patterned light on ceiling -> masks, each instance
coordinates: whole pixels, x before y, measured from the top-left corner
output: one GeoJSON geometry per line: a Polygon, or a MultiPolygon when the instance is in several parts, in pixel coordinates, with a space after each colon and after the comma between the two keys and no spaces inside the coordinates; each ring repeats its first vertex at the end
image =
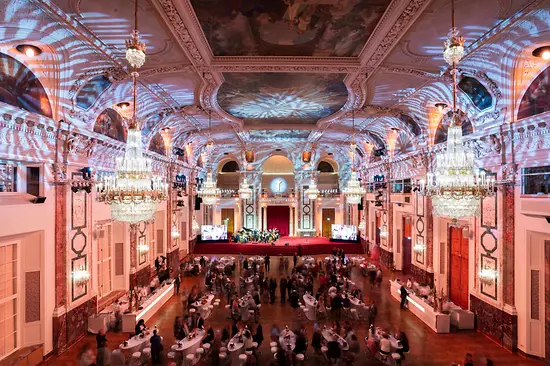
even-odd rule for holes
{"type": "Polygon", "coordinates": [[[355,141],[354,113],[352,109],[352,141],[350,145],[352,156],[352,170],[350,178],[347,183],[347,186],[343,189],[343,193],[346,198],[348,203],[353,205],[358,204],[361,202],[362,197],[366,194],[366,190],[362,187],[357,175],[355,168],[355,159],[357,148],[355,141]]]}

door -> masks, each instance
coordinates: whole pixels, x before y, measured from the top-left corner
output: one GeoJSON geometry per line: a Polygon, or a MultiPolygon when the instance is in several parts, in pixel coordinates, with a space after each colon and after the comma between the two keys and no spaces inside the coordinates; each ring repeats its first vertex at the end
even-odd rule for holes
{"type": "Polygon", "coordinates": [[[375,244],[378,246],[382,245],[381,244],[380,236],[381,218],[381,214],[379,213],[377,213],[376,218],[376,227],[375,240],[375,244]]]}
{"type": "Polygon", "coordinates": [[[323,208],[322,211],[322,236],[326,238],[330,238],[332,235],[332,224],[334,224],[335,218],[335,208],[323,208]]]}
{"type": "Polygon", "coordinates": [[[449,274],[450,278],[449,297],[453,302],[464,309],[468,309],[469,292],[468,279],[468,249],[469,239],[463,237],[463,232],[462,228],[452,227],[449,230],[450,251],[449,274]]]}
{"type": "Polygon", "coordinates": [[[402,228],[403,226],[402,235],[402,249],[403,247],[402,254],[402,270],[404,274],[411,274],[412,246],[412,221],[411,217],[403,217],[402,222],[402,228]]]}
{"type": "Polygon", "coordinates": [[[234,225],[234,209],[232,208],[222,208],[221,212],[221,216],[222,222],[227,228],[228,237],[229,239],[235,230],[234,225]]]}

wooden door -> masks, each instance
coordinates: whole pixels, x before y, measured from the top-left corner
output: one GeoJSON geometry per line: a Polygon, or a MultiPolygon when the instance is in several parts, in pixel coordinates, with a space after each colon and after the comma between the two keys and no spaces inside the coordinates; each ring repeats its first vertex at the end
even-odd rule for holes
{"type": "Polygon", "coordinates": [[[332,224],[334,224],[335,218],[335,208],[323,208],[322,211],[322,236],[328,238],[330,238],[332,234],[332,224]]]}
{"type": "Polygon", "coordinates": [[[402,242],[402,248],[403,246],[402,255],[403,255],[402,260],[403,261],[402,270],[404,274],[411,274],[412,248],[412,242],[411,238],[412,232],[412,221],[411,217],[403,217],[402,225],[403,229],[402,242]]]}
{"type": "Polygon", "coordinates": [[[469,292],[468,279],[468,260],[469,262],[468,239],[463,237],[463,232],[461,228],[451,227],[449,230],[450,250],[449,273],[450,280],[449,293],[449,298],[456,304],[460,306],[464,309],[468,309],[469,292]]]}
{"type": "Polygon", "coordinates": [[[227,224],[228,239],[229,238],[230,238],[232,233],[235,231],[234,224],[234,209],[232,208],[222,208],[221,213],[222,224],[227,224]]]}

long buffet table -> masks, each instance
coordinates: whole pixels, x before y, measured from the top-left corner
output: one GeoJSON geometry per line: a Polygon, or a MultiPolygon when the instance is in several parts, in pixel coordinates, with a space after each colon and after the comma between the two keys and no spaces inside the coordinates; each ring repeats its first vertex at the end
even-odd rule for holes
{"type": "MultiPolygon", "coordinates": [[[[450,333],[450,328],[451,316],[448,314],[439,313],[434,311],[433,307],[427,303],[421,298],[412,293],[410,290],[407,298],[408,302],[408,309],[427,325],[436,333],[450,333]]],[[[392,296],[399,301],[401,300],[400,293],[400,289],[403,283],[396,281],[390,281],[390,291],[392,296]]]]}
{"type": "Polygon", "coordinates": [[[138,320],[142,319],[146,322],[173,296],[174,290],[174,285],[171,283],[158,288],[155,293],[141,304],[142,309],[136,312],[126,313],[122,315],[122,331],[133,333],[135,330],[135,326],[138,320]]]}

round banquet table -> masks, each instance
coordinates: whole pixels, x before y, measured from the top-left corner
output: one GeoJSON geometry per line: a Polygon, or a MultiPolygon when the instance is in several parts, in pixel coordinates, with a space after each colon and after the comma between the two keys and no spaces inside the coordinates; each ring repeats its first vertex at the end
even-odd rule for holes
{"type": "Polygon", "coordinates": [[[127,342],[127,344],[125,347],[124,343],[120,344],[119,347],[128,359],[134,352],[141,352],[141,350],[149,345],[149,341],[153,334],[151,332],[143,337],[139,335],[131,337],[127,342]]]}
{"type": "MultiPolygon", "coordinates": [[[[396,351],[402,348],[402,344],[401,346],[398,341],[393,335],[389,335],[389,337],[391,348],[392,351],[396,351]]],[[[379,342],[382,338],[382,332],[380,328],[377,328],[374,337],[376,342],[379,342]]]]}
{"type": "Polygon", "coordinates": [[[254,261],[262,263],[264,262],[264,258],[260,256],[256,255],[256,256],[251,257],[247,260],[250,262],[254,262],[254,261]]]}
{"type": "Polygon", "coordinates": [[[240,332],[239,332],[229,340],[227,347],[228,350],[230,354],[231,364],[233,365],[237,365],[240,363],[239,360],[239,355],[243,353],[244,351],[244,342],[239,341],[240,336],[240,332]]]}
{"type": "Polygon", "coordinates": [[[282,331],[281,332],[279,338],[279,343],[282,349],[286,351],[289,350],[293,351],[296,345],[296,335],[290,330],[286,329],[282,331]]]}
{"type": "Polygon", "coordinates": [[[188,354],[195,354],[196,350],[200,347],[202,339],[206,336],[206,330],[202,329],[197,331],[196,336],[192,339],[190,341],[187,337],[183,340],[179,341],[175,344],[177,346],[175,351],[183,353],[183,359],[188,354]]]}
{"type": "Polygon", "coordinates": [[[326,341],[329,342],[333,341],[337,341],[340,346],[341,350],[345,351],[349,349],[349,345],[348,344],[342,337],[337,334],[332,335],[329,329],[323,329],[322,334],[326,341]]]}
{"type": "Polygon", "coordinates": [[[316,320],[316,309],[317,303],[316,298],[308,294],[305,294],[303,297],[304,302],[308,310],[307,314],[307,318],[310,320],[316,320]]]}

